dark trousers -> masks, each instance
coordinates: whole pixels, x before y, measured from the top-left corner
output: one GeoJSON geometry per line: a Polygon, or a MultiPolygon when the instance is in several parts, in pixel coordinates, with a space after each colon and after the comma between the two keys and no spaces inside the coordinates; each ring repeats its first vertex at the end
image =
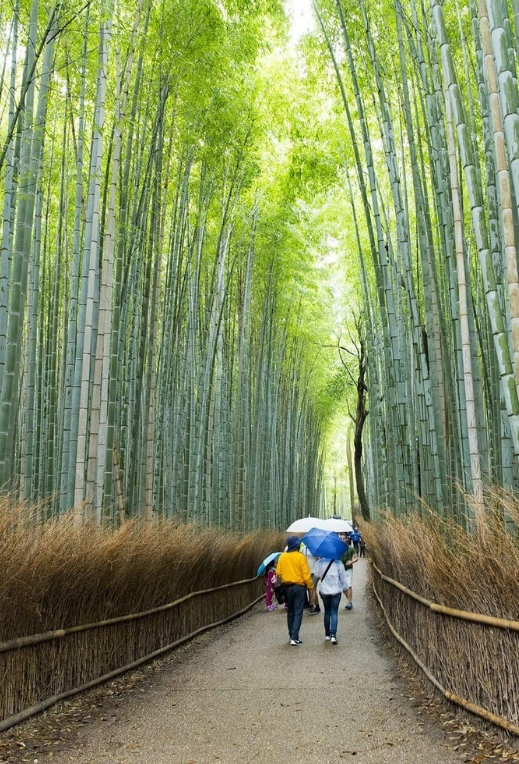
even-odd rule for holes
{"type": "Polygon", "coordinates": [[[286,586],[287,606],[287,624],[290,639],[299,640],[299,631],[301,626],[305,601],[306,601],[306,587],[303,585],[292,584],[286,586]]]}

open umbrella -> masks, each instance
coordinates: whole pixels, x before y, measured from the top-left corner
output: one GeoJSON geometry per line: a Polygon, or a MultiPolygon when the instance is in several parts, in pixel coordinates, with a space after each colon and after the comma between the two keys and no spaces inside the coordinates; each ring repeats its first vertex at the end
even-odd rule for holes
{"type": "Polygon", "coordinates": [[[338,518],[330,518],[321,522],[317,527],[330,531],[347,533],[351,532],[353,529],[351,523],[345,520],[338,518]]]}
{"type": "Polygon", "coordinates": [[[291,524],[286,530],[287,532],[294,533],[303,533],[307,532],[318,525],[320,519],[313,517],[309,516],[307,517],[298,519],[291,524]]]}
{"type": "Polygon", "coordinates": [[[336,532],[327,531],[317,528],[312,528],[301,540],[315,557],[319,557],[329,559],[340,559],[346,551],[347,546],[339,537],[336,532]]]}
{"type": "Polygon", "coordinates": [[[331,518],[327,519],[308,517],[294,522],[287,530],[291,532],[307,532],[313,528],[316,528],[328,531],[343,532],[348,533],[352,531],[352,527],[349,521],[336,518],[331,518]]]}
{"type": "Polygon", "coordinates": [[[277,560],[281,553],[282,552],[274,552],[265,558],[258,568],[257,573],[258,576],[262,575],[262,574],[271,562],[277,560]]]}

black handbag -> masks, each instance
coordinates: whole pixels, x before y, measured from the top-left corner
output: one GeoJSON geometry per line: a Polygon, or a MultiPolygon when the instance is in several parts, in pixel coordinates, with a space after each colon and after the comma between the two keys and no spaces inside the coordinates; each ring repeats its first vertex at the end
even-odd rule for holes
{"type": "Polygon", "coordinates": [[[284,604],[286,601],[286,590],[285,585],[281,583],[274,586],[274,595],[278,604],[284,604]]]}

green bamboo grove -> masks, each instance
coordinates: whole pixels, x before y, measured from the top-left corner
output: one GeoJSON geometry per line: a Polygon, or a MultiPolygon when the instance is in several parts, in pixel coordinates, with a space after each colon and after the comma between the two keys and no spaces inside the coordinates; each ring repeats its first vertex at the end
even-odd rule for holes
{"type": "Polygon", "coordinates": [[[16,497],[38,505],[43,517],[73,509],[89,520],[117,522],[140,512],[147,518],[174,516],[244,531],[260,526],[282,527],[297,515],[317,513],[322,472],[324,413],[316,402],[315,352],[306,353],[301,331],[305,308],[297,294],[295,274],[305,265],[292,233],[290,192],[283,177],[290,172],[290,158],[270,168],[261,116],[257,60],[267,49],[262,30],[285,24],[280,2],[177,2],[94,0],[86,2],[2,2],[1,146],[0,163],[3,206],[0,287],[0,484],[16,497]],[[283,263],[283,248],[293,251],[290,267],[283,263]]]}
{"type": "MultiPolygon", "coordinates": [[[[246,531],[263,526],[284,527],[293,517],[320,512],[328,430],[339,397],[329,391],[341,374],[337,346],[358,330],[363,364],[358,373],[367,389],[367,409],[362,403],[362,471],[369,507],[403,512],[418,499],[441,514],[467,518],[466,494],[476,512],[488,484],[519,488],[519,281],[516,243],[519,232],[519,96],[517,84],[518,10],[515,0],[416,1],[310,0],[315,27],[289,48],[289,24],[283,0],[87,0],[16,0],[0,3],[0,180],[2,211],[0,274],[0,485],[17,498],[37,505],[43,518],[75,508],[80,518],[116,522],[133,515],[179,518],[246,531]],[[348,288],[341,292],[326,282],[326,262],[339,247],[348,288]]],[[[356,468],[359,460],[359,413],[355,430],[356,468]]],[[[355,408],[346,384],[338,393],[355,408]]]]}
{"type": "Polygon", "coordinates": [[[499,0],[483,0],[478,3],[392,1],[378,5],[340,0],[313,0],[322,39],[321,56],[327,58],[326,78],[342,103],[343,123],[347,127],[346,174],[352,182],[350,240],[361,267],[370,415],[367,422],[365,471],[370,505],[402,512],[420,500],[440,513],[465,519],[468,512],[461,493],[472,494],[471,509],[478,512],[486,485],[497,484],[513,490],[518,487],[519,432],[518,363],[518,279],[517,252],[519,181],[519,102],[517,84],[517,5],[499,0]]]}

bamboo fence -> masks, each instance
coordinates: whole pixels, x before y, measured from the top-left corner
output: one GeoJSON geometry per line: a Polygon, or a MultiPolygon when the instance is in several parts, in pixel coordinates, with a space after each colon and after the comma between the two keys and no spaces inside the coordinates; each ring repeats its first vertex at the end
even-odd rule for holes
{"type": "Polygon", "coordinates": [[[7,729],[63,699],[97,685],[162,654],[204,631],[226,622],[244,613],[264,596],[262,578],[254,577],[213,588],[191,593],[171,603],[146,611],[97,622],[19,638],[0,643],[0,732],[7,729]]]}
{"type": "Polygon", "coordinates": [[[432,683],[448,700],[515,735],[519,735],[519,676],[517,670],[517,654],[519,647],[519,622],[451,608],[432,602],[387,576],[373,562],[373,590],[392,633],[432,683]]]}

